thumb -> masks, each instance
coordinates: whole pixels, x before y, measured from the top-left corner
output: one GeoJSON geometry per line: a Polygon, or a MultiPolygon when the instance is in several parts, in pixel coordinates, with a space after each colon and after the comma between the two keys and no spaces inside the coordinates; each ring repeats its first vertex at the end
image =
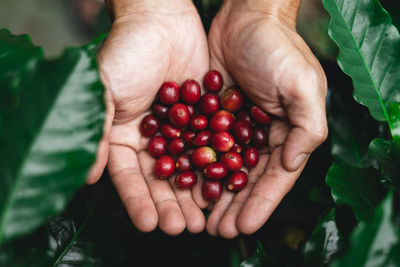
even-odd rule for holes
{"type": "Polygon", "coordinates": [[[115,108],[109,93],[106,88],[105,95],[105,99],[106,109],[105,120],[103,126],[103,134],[101,139],[98,145],[98,148],[96,154],[96,159],[89,172],[86,182],[88,184],[94,184],[99,180],[102,175],[108,161],[109,147],[109,137],[115,112],[115,108]]]}
{"type": "Polygon", "coordinates": [[[325,107],[325,103],[326,89],[322,86],[316,86],[318,83],[311,84],[307,83],[308,86],[298,87],[291,93],[291,97],[283,101],[286,109],[288,118],[293,127],[289,133],[285,141],[283,150],[282,159],[283,166],[290,171],[296,171],[307,159],[310,153],[312,152],[327,138],[328,132],[325,107]]]}

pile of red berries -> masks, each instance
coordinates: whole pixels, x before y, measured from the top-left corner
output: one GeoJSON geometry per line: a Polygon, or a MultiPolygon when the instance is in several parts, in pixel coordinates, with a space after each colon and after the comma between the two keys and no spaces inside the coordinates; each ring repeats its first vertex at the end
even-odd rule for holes
{"type": "Polygon", "coordinates": [[[208,92],[202,95],[200,85],[197,81],[188,79],[180,87],[174,82],[165,82],[161,87],[158,94],[158,100],[152,106],[152,114],[145,116],[141,124],[141,133],[147,137],[151,137],[148,144],[148,152],[157,159],[154,170],[155,175],[162,180],[170,177],[177,171],[175,183],[178,188],[192,188],[198,180],[194,170],[201,170],[207,178],[203,185],[202,191],[205,198],[211,200],[218,200],[222,193],[222,185],[221,181],[225,180],[227,189],[231,191],[238,191],[244,188],[248,181],[248,174],[241,170],[243,165],[249,168],[255,167],[259,159],[259,150],[267,145],[267,127],[271,121],[271,117],[252,103],[241,91],[238,87],[233,86],[228,88],[219,96],[218,92],[223,88],[223,79],[219,71],[211,70],[204,77],[204,86],[208,92]]]}

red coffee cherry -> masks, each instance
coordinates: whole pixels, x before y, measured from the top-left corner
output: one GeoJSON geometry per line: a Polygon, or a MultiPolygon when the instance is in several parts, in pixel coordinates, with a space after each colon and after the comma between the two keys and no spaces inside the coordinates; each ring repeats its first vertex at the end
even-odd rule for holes
{"type": "Polygon", "coordinates": [[[145,116],[142,121],[140,127],[141,134],[144,136],[149,137],[153,136],[158,130],[160,122],[159,121],[155,116],[150,114],[150,115],[145,116]]]}
{"type": "Polygon", "coordinates": [[[226,165],[230,171],[235,171],[240,170],[243,164],[243,161],[241,156],[240,155],[240,154],[233,152],[227,152],[221,156],[220,161],[226,165]]]}
{"type": "Polygon", "coordinates": [[[258,127],[254,127],[252,131],[253,132],[252,137],[251,144],[259,149],[263,148],[267,146],[268,139],[268,135],[266,131],[262,128],[258,127]]]}
{"type": "Polygon", "coordinates": [[[160,128],[160,130],[163,136],[170,139],[177,138],[181,136],[182,132],[183,131],[179,128],[175,127],[168,123],[163,123],[160,128]]]}
{"type": "Polygon", "coordinates": [[[269,125],[272,119],[269,115],[258,107],[257,106],[253,106],[250,111],[250,115],[253,120],[257,123],[263,125],[269,125]]]}
{"type": "Polygon", "coordinates": [[[239,154],[242,153],[243,149],[243,147],[239,144],[235,143],[232,147],[230,151],[230,152],[234,152],[239,154]]]}
{"type": "Polygon", "coordinates": [[[201,91],[199,83],[197,81],[190,79],[188,79],[182,84],[180,92],[182,100],[186,103],[191,105],[197,103],[199,100],[201,95],[201,91]]]}
{"type": "Polygon", "coordinates": [[[206,93],[200,98],[199,107],[201,113],[207,116],[210,115],[211,115],[218,111],[220,107],[219,96],[215,94],[211,93],[206,93]]]}
{"type": "Polygon", "coordinates": [[[192,129],[197,131],[202,130],[204,130],[207,126],[208,124],[208,120],[206,116],[200,114],[196,114],[198,115],[195,115],[191,118],[190,125],[192,129]]]}
{"type": "Polygon", "coordinates": [[[230,174],[227,180],[227,186],[228,190],[236,192],[242,190],[246,185],[248,181],[248,175],[243,171],[235,171],[230,174]]]}
{"type": "Polygon", "coordinates": [[[194,139],[192,143],[194,143],[192,144],[199,147],[202,146],[207,146],[209,144],[212,133],[209,131],[206,130],[199,132],[194,139]]]}
{"type": "Polygon", "coordinates": [[[185,144],[182,138],[175,138],[177,139],[173,139],[167,144],[167,148],[169,155],[175,156],[179,155],[183,153],[185,148],[185,144]]]}
{"type": "Polygon", "coordinates": [[[209,124],[210,129],[215,132],[225,131],[229,131],[232,125],[235,120],[233,114],[228,111],[222,110],[221,110],[217,112],[211,117],[209,124]]]}
{"type": "Polygon", "coordinates": [[[203,171],[207,178],[212,179],[218,179],[216,180],[222,179],[226,177],[228,173],[228,168],[224,163],[218,162],[215,162],[208,164],[204,170],[203,171]]]}
{"type": "Polygon", "coordinates": [[[186,105],[181,103],[175,103],[168,111],[168,117],[171,124],[176,127],[183,127],[187,125],[189,123],[190,119],[190,115],[186,105]]]}
{"type": "Polygon", "coordinates": [[[160,179],[168,179],[174,173],[175,169],[175,164],[174,160],[171,156],[167,155],[164,155],[157,159],[154,169],[155,176],[159,178],[160,179]]]}
{"type": "Polygon", "coordinates": [[[176,162],[176,168],[178,172],[191,171],[192,169],[192,165],[190,155],[186,154],[182,154],[184,155],[179,156],[176,162]]]}
{"type": "Polygon", "coordinates": [[[197,177],[195,173],[190,171],[187,171],[180,173],[176,176],[175,181],[175,186],[181,189],[191,189],[195,185],[197,181],[197,177]]]}
{"type": "Polygon", "coordinates": [[[252,130],[250,126],[247,122],[243,121],[235,121],[232,126],[231,129],[231,131],[236,141],[241,144],[246,144],[250,143],[252,136],[252,130]]]}
{"type": "Polygon", "coordinates": [[[243,153],[243,160],[245,164],[249,167],[254,167],[258,162],[259,158],[259,154],[257,150],[253,147],[248,147],[250,148],[245,149],[243,153]]]}
{"type": "Polygon", "coordinates": [[[221,152],[228,152],[233,146],[235,141],[232,135],[227,132],[218,132],[214,134],[213,134],[211,138],[211,145],[216,151],[221,152]]]}
{"type": "Polygon", "coordinates": [[[167,141],[164,137],[160,136],[154,136],[149,140],[148,147],[148,152],[154,157],[159,157],[165,154],[166,154],[167,148],[166,150],[167,145],[167,141]]]}
{"type": "Polygon", "coordinates": [[[189,148],[192,146],[192,143],[196,135],[195,132],[191,131],[187,131],[182,134],[182,137],[186,143],[186,147],[189,148]]]}
{"type": "Polygon", "coordinates": [[[168,111],[168,107],[162,104],[156,103],[155,102],[152,106],[152,110],[155,115],[160,119],[168,118],[167,117],[168,111]]]}
{"type": "Polygon", "coordinates": [[[159,100],[163,103],[167,105],[170,105],[175,103],[179,101],[179,86],[174,82],[166,82],[164,83],[163,83],[158,93],[159,100]]]}
{"type": "Polygon", "coordinates": [[[220,91],[223,86],[223,78],[221,74],[217,71],[216,70],[212,70],[208,72],[207,72],[204,77],[204,84],[206,88],[209,92],[216,92],[220,91]]]}
{"type": "Polygon", "coordinates": [[[244,99],[243,95],[239,89],[234,87],[230,87],[223,92],[221,96],[221,106],[225,109],[231,112],[234,112],[242,108],[244,99]]]}
{"type": "Polygon", "coordinates": [[[221,197],[222,193],[222,186],[220,181],[216,180],[208,180],[204,182],[202,188],[202,194],[205,199],[212,201],[216,201],[221,197]]]}
{"type": "Polygon", "coordinates": [[[211,148],[206,146],[204,147],[197,148],[196,151],[195,149],[192,155],[192,163],[197,167],[201,169],[202,169],[210,163],[214,162],[218,159],[217,158],[215,151],[211,148]]]}

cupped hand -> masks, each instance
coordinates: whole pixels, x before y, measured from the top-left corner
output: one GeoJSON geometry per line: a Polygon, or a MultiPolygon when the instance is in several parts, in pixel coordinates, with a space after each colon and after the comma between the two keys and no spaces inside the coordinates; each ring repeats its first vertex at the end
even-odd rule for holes
{"type": "MultiPolygon", "coordinates": [[[[138,229],[145,232],[153,230],[157,225],[166,233],[172,235],[178,234],[186,228],[191,232],[201,232],[205,226],[205,217],[193,200],[194,196],[190,190],[176,190],[172,181],[155,179],[153,172],[154,160],[146,151],[148,139],[142,136],[139,131],[139,126],[143,117],[148,114],[148,110],[163,82],[174,81],[180,84],[188,78],[200,80],[209,68],[209,56],[206,37],[199,17],[191,1],[164,1],[154,6],[143,6],[116,18],[109,34],[98,56],[101,77],[106,89],[107,112],[104,135],[99,147],[96,163],[92,169],[87,183],[94,183],[99,179],[107,162],[109,174],[132,221],[138,229]]],[[[192,190],[199,194],[200,190],[192,190]]]]}
{"type": "Polygon", "coordinates": [[[213,21],[208,38],[211,60],[211,68],[222,72],[226,86],[238,84],[252,101],[275,118],[270,126],[268,152],[261,155],[259,163],[249,174],[249,183],[244,190],[236,194],[224,192],[221,198],[213,207],[206,226],[210,234],[231,238],[241,233],[252,234],[263,225],[280,202],[292,187],[302,171],[311,152],[327,138],[327,126],[325,110],[325,98],[327,90],[326,78],[323,69],[306,44],[295,31],[295,19],[277,16],[270,12],[259,11],[245,1],[232,1],[236,4],[225,3],[213,21]]]}

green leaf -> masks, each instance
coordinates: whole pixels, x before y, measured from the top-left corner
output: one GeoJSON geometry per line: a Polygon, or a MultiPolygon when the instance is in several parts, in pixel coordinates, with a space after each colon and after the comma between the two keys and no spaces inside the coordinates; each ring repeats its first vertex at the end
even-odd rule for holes
{"type": "Polygon", "coordinates": [[[347,205],[351,207],[358,221],[371,219],[375,213],[377,207],[384,193],[379,181],[380,174],[374,169],[362,169],[344,164],[338,164],[334,163],[328,171],[326,178],[326,183],[331,189],[331,193],[334,200],[337,205],[347,205]]]}
{"type": "Polygon", "coordinates": [[[400,234],[393,221],[393,193],[390,192],[378,208],[373,220],[369,222],[362,222],[357,226],[351,235],[351,245],[349,250],[344,256],[334,260],[331,266],[363,266],[367,267],[371,266],[400,266],[400,234]]]}
{"type": "Polygon", "coordinates": [[[390,126],[392,136],[394,141],[397,145],[397,147],[400,147],[400,104],[398,103],[389,103],[389,128],[390,126]]]}
{"type": "Polygon", "coordinates": [[[81,48],[68,48],[60,59],[45,62],[42,51],[34,47],[26,36],[12,36],[7,30],[0,30],[0,62],[7,62],[13,66],[18,62],[19,67],[13,67],[21,71],[11,74],[7,64],[0,65],[0,81],[7,81],[11,76],[16,82],[5,82],[6,87],[1,87],[1,95],[13,92],[12,105],[0,105],[0,130],[1,134],[0,149],[0,241],[28,233],[41,224],[49,216],[61,211],[77,188],[83,184],[88,171],[94,160],[98,142],[101,136],[105,109],[102,97],[103,87],[99,79],[95,57],[96,48],[93,43],[81,48]]]}
{"type": "Polygon", "coordinates": [[[344,246],[343,237],[340,233],[336,225],[335,218],[335,211],[333,208],[320,222],[304,246],[303,251],[306,266],[326,266],[337,253],[343,250],[344,246]]]}
{"type": "Polygon", "coordinates": [[[352,78],[354,87],[354,97],[356,101],[368,107],[372,116],[379,121],[389,121],[389,117],[387,104],[390,102],[400,102],[400,92],[399,88],[400,80],[400,36],[398,30],[392,25],[390,17],[377,0],[354,0],[350,1],[342,0],[323,0],[324,7],[331,14],[331,22],[329,28],[329,34],[339,47],[340,51],[338,58],[338,62],[343,71],[352,78]]]}
{"type": "Polygon", "coordinates": [[[398,149],[395,143],[391,140],[387,140],[380,138],[375,138],[370,144],[369,148],[369,152],[370,156],[376,159],[379,163],[384,172],[383,182],[384,182],[390,186],[393,186],[396,190],[400,191],[400,176],[399,178],[400,170],[400,154],[398,149]]]}
{"type": "Polygon", "coordinates": [[[257,240],[257,242],[258,246],[255,254],[249,258],[241,262],[240,267],[260,267],[268,265],[267,263],[271,260],[264,250],[264,249],[261,243],[257,240]]]}
{"type": "Polygon", "coordinates": [[[330,92],[330,96],[328,104],[328,122],[331,141],[331,153],[336,161],[361,168],[371,167],[371,161],[368,155],[368,146],[371,141],[377,134],[378,124],[369,115],[367,110],[356,103],[346,96],[341,94],[338,90],[332,89],[330,92]]]}

